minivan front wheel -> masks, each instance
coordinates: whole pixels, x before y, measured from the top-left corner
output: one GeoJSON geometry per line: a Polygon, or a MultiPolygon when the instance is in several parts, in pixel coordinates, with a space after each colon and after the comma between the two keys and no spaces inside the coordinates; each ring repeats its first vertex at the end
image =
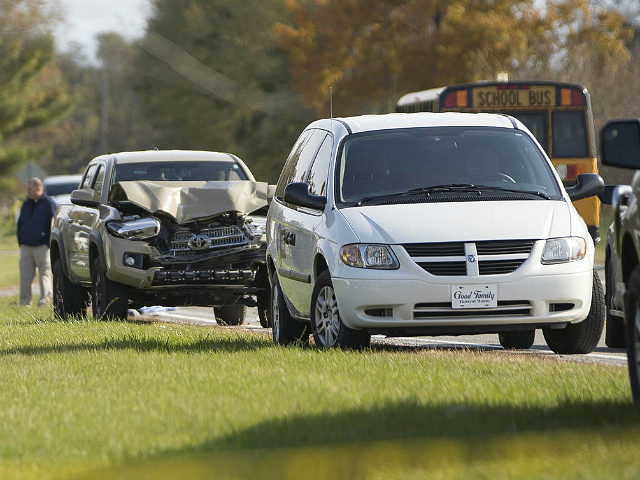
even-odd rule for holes
{"type": "Polygon", "coordinates": [[[594,269],[593,274],[592,295],[591,306],[586,319],[576,324],[571,324],[563,329],[557,329],[544,328],[543,333],[548,346],[554,352],[560,354],[586,354],[592,352],[597,345],[601,337],[604,326],[605,318],[605,301],[603,287],[598,275],[594,269]]]}
{"type": "Polygon", "coordinates": [[[319,276],[313,289],[311,305],[311,325],[316,345],[327,348],[339,347],[346,348],[364,348],[370,345],[370,334],[362,330],[354,330],[345,326],[340,317],[335,293],[329,271],[324,271],[319,276]]]}

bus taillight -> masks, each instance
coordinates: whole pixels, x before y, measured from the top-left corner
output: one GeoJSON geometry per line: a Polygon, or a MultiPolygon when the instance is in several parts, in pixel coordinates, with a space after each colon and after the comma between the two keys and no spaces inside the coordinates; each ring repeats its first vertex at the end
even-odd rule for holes
{"type": "Polygon", "coordinates": [[[468,95],[467,90],[456,90],[447,93],[444,102],[444,108],[463,107],[468,107],[468,95]]]}
{"type": "Polygon", "coordinates": [[[585,104],[583,94],[577,90],[566,88],[561,88],[560,102],[562,106],[580,106],[585,104]]]}
{"type": "Polygon", "coordinates": [[[448,92],[445,98],[444,105],[445,108],[450,107],[456,107],[457,105],[457,97],[456,99],[457,92],[455,91],[450,91],[452,92],[448,92]]]}

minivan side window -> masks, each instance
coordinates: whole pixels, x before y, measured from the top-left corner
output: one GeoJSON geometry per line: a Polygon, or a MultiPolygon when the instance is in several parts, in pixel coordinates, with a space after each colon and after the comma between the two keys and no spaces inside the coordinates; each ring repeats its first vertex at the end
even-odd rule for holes
{"type": "Polygon", "coordinates": [[[332,135],[327,135],[324,140],[316,156],[308,176],[307,181],[309,187],[310,193],[321,196],[326,195],[327,189],[328,170],[333,146],[333,139],[332,135]]]}
{"type": "Polygon", "coordinates": [[[279,180],[276,190],[276,198],[282,199],[284,195],[284,189],[289,183],[296,182],[304,182],[308,170],[320,146],[326,135],[325,131],[313,129],[308,131],[308,135],[297,142],[279,180]]]}
{"type": "Polygon", "coordinates": [[[277,184],[274,196],[279,199],[282,199],[284,195],[284,190],[288,182],[293,164],[296,163],[302,148],[311,134],[311,131],[304,131],[300,136],[294,145],[284,166],[277,184]]]}
{"type": "Polygon", "coordinates": [[[104,165],[100,165],[96,176],[95,175],[95,180],[93,186],[93,188],[96,192],[96,196],[99,197],[101,192],[104,181],[105,172],[105,168],[104,165]]]}
{"type": "Polygon", "coordinates": [[[86,171],[83,180],[80,186],[80,189],[85,189],[90,188],[95,174],[96,166],[97,165],[91,165],[86,171]]]}

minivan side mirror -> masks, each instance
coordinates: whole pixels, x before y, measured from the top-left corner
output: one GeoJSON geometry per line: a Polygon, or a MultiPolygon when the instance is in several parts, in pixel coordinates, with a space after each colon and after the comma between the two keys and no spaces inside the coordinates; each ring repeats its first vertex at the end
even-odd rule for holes
{"type": "Polygon", "coordinates": [[[326,196],[320,196],[314,195],[309,192],[308,184],[301,182],[296,182],[286,185],[284,192],[284,201],[297,206],[318,210],[323,210],[326,204],[327,199],[326,196]]]}
{"type": "Polygon", "coordinates": [[[79,189],[71,192],[70,199],[71,203],[80,206],[92,208],[97,208],[99,203],[95,200],[92,192],[83,189],[79,189]]]}
{"type": "Polygon", "coordinates": [[[603,180],[599,175],[591,173],[581,174],[576,177],[576,185],[566,189],[568,195],[572,202],[593,196],[600,195],[604,190],[605,185],[603,180]]]}
{"type": "Polygon", "coordinates": [[[640,169],[640,119],[636,118],[635,119],[613,120],[607,123],[600,131],[600,142],[601,158],[603,165],[607,165],[632,169],[640,169]]]}

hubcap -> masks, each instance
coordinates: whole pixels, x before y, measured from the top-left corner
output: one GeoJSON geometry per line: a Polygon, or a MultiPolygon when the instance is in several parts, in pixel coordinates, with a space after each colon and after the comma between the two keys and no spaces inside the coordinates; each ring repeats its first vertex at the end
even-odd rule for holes
{"type": "Polygon", "coordinates": [[[280,318],[279,311],[278,299],[279,295],[279,288],[277,284],[275,284],[272,291],[272,335],[275,343],[279,343],[280,318]]]}
{"type": "Polygon", "coordinates": [[[336,298],[333,289],[329,286],[325,286],[320,291],[316,301],[314,321],[318,338],[323,346],[330,347],[335,346],[338,337],[340,325],[340,321],[336,298]]]}

